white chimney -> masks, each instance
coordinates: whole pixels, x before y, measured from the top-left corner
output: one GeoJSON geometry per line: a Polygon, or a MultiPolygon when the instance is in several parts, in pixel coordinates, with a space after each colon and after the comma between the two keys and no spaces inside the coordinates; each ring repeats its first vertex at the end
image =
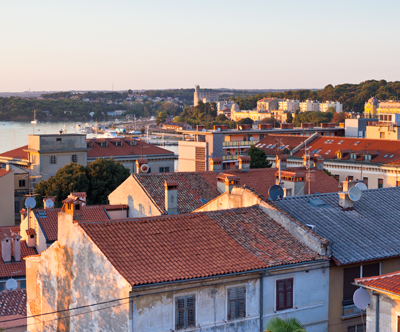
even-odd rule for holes
{"type": "Polygon", "coordinates": [[[234,186],[236,186],[240,185],[240,178],[236,176],[228,174],[220,174],[222,175],[218,176],[217,183],[217,190],[221,193],[231,192],[234,186]]]}
{"type": "Polygon", "coordinates": [[[13,237],[13,256],[15,261],[17,262],[21,261],[21,236],[17,234],[14,234],[13,237]]]}
{"type": "Polygon", "coordinates": [[[168,215],[173,214],[178,214],[178,182],[176,181],[165,181],[165,211],[166,209],[168,215]]]}
{"type": "Polygon", "coordinates": [[[352,187],[356,186],[356,184],[364,181],[357,181],[359,180],[352,181],[348,181],[346,177],[346,180],[342,182],[343,190],[343,192],[339,192],[339,207],[340,205],[343,209],[352,208],[353,208],[354,202],[350,199],[349,195],[349,191],[352,187]]]}
{"type": "Polygon", "coordinates": [[[30,247],[35,247],[36,243],[36,238],[35,240],[36,235],[36,231],[34,229],[30,228],[26,230],[26,232],[28,237],[27,246],[30,247]]]}
{"type": "Polygon", "coordinates": [[[3,262],[11,262],[11,239],[8,235],[4,234],[3,233],[1,240],[2,252],[2,256],[3,262]]]}
{"type": "Polygon", "coordinates": [[[250,169],[250,165],[251,157],[249,156],[239,156],[238,158],[239,166],[239,170],[245,171],[249,171],[250,169]]]}

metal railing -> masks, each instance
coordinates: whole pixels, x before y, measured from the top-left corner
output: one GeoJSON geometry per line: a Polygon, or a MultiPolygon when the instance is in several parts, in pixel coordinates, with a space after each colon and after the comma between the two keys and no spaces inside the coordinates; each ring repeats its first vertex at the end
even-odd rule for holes
{"type": "Polygon", "coordinates": [[[353,301],[343,301],[343,305],[342,318],[352,317],[354,316],[358,316],[362,313],[360,309],[356,307],[353,301]]]}
{"type": "Polygon", "coordinates": [[[236,147],[249,146],[257,144],[260,141],[256,140],[252,140],[254,141],[241,141],[227,142],[223,142],[223,147],[236,147]]]}

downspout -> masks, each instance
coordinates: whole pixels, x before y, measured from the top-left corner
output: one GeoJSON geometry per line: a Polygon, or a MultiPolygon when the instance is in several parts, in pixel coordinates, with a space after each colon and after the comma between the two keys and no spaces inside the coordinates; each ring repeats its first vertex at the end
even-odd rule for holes
{"type": "Polygon", "coordinates": [[[375,330],[377,332],[379,332],[379,304],[380,306],[379,299],[379,293],[375,292],[374,291],[374,295],[376,300],[376,314],[375,312],[376,318],[375,317],[376,321],[376,325],[375,330]]]}
{"type": "Polygon", "coordinates": [[[260,332],[261,332],[265,331],[263,329],[263,278],[264,274],[263,272],[260,276],[260,332]]]}

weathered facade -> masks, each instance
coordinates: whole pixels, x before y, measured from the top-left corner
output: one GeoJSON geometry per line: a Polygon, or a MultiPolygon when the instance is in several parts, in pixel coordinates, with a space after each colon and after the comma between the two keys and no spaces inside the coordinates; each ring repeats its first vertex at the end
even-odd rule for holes
{"type": "Polygon", "coordinates": [[[0,217],[0,226],[11,226],[15,224],[14,205],[14,171],[7,171],[0,168],[0,186],[1,190],[0,209],[1,212],[0,217]]]}

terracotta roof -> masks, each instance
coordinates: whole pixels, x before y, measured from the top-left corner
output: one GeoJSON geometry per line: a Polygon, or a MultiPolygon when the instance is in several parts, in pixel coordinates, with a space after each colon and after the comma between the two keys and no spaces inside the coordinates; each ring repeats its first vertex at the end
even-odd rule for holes
{"type": "Polygon", "coordinates": [[[10,278],[12,272],[19,272],[17,273],[13,273],[13,277],[25,276],[26,274],[25,264],[24,257],[37,254],[35,248],[28,248],[25,241],[21,239],[20,243],[21,249],[21,261],[19,262],[15,262],[14,260],[10,263],[4,263],[4,262],[1,258],[1,245],[0,248],[0,278],[6,278],[6,279],[10,278]]]}
{"type": "Polygon", "coordinates": [[[31,228],[30,228],[26,230],[26,234],[29,235],[35,235],[36,233],[35,229],[31,228]]]}
{"type": "MultiPolygon", "coordinates": [[[[263,149],[267,155],[271,156],[272,155],[276,155],[276,151],[278,150],[282,144],[290,150],[292,150],[299,145],[305,141],[310,136],[288,135],[277,135],[269,134],[261,140],[256,144],[256,147],[263,149]]],[[[304,150],[302,150],[304,154],[304,150]]]]}
{"type": "MultiPolygon", "coordinates": [[[[218,177],[224,176],[228,176],[234,179],[240,178],[240,185],[246,185],[265,197],[269,197],[268,191],[271,186],[275,184],[276,180],[275,174],[277,170],[276,168],[266,168],[262,169],[251,169],[247,171],[235,170],[224,170],[223,173],[208,171],[210,172],[179,172],[163,173],[141,174],[132,174],[131,176],[139,182],[142,187],[157,205],[161,212],[165,212],[165,190],[164,185],[165,181],[176,181],[178,184],[178,213],[189,213],[203,206],[205,204],[199,200],[204,199],[209,201],[215,198],[221,194],[217,189],[218,177]]],[[[329,176],[322,170],[314,169],[312,171],[313,177],[311,181],[311,194],[320,193],[337,192],[339,183],[334,177],[329,176]]],[[[289,171],[298,172],[305,172],[305,167],[292,167],[289,171]]]]}
{"type": "Polygon", "coordinates": [[[174,155],[174,153],[168,150],[161,148],[157,146],[146,143],[142,141],[127,138],[123,139],[119,139],[90,139],[86,140],[93,143],[91,148],[88,149],[87,156],[88,158],[92,158],[114,156],[136,155],[141,156],[142,152],[142,145],[143,147],[143,155],[164,154],[174,155]],[[108,141],[108,146],[104,147],[97,143],[103,142],[101,141],[108,141]],[[122,146],[116,146],[114,142],[122,141],[122,146]],[[136,146],[131,146],[129,142],[133,140],[136,142],[136,146]]]}
{"type": "Polygon", "coordinates": [[[25,289],[18,289],[9,291],[8,290],[0,292],[0,316],[4,316],[19,315],[26,316],[27,312],[27,295],[25,289]]]}
{"type": "Polygon", "coordinates": [[[78,221],[78,223],[123,277],[132,285],[138,285],[197,278],[218,275],[261,269],[274,266],[292,264],[301,262],[327,259],[323,256],[320,256],[301,243],[280,225],[273,220],[258,207],[246,208],[168,216],[162,216],[94,223],[78,221]]]}
{"type": "MultiPolygon", "coordinates": [[[[58,213],[62,210],[59,208],[53,208],[51,209],[35,209],[34,211],[36,218],[39,222],[45,235],[47,242],[52,242],[57,240],[58,232],[58,213]],[[39,212],[46,214],[46,217],[41,217],[39,212]]],[[[110,220],[106,212],[108,205],[96,205],[92,206],[84,206],[81,211],[83,220],[90,221],[95,220],[101,221],[110,220]]]]}
{"type": "Polygon", "coordinates": [[[9,173],[11,173],[11,171],[3,170],[5,169],[0,169],[0,177],[2,177],[9,173]]]}
{"type": "Polygon", "coordinates": [[[259,102],[269,102],[274,100],[278,100],[275,98],[263,98],[263,99],[256,101],[259,102]]]}
{"type": "Polygon", "coordinates": [[[28,149],[28,145],[26,145],[16,149],[10,150],[1,154],[0,153],[0,158],[23,159],[28,160],[28,152],[24,151],[24,150],[28,149]]]}
{"type": "Polygon", "coordinates": [[[386,274],[372,277],[358,278],[354,280],[357,284],[376,289],[393,293],[400,295],[400,270],[395,272],[386,274]]]}
{"type": "MultiPolygon", "coordinates": [[[[375,163],[384,163],[382,164],[400,162],[400,141],[393,140],[373,139],[354,138],[336,137],[329,137],[324,136],[320,137],[317,137],[306,146],[311,148],[308,150],[312,153],[317,153],[322,156],[326,160],[336,159],[336,154],[339,150],[343,152],[366,153],[371,154],[371,161],[365,161],[366,164],[370,162],[375,163]]],[[[301,159],[304,154],[304,149],[302,149],[293,155],[301,159]]],[[[348,155],[341,160],[349,160],[349,155],[348,155]]],[[[361,155],[356,160],[361,162],[361,155]]]]}

